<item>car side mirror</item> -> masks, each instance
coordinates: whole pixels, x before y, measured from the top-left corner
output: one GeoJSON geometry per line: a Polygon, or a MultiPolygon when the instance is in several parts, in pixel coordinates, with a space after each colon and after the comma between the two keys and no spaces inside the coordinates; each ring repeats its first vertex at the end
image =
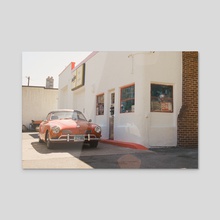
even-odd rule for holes
{"type": "Polygon", "coordinates": [[[88,122],[92,122],[92,119],[89,119],[88,122]]]}

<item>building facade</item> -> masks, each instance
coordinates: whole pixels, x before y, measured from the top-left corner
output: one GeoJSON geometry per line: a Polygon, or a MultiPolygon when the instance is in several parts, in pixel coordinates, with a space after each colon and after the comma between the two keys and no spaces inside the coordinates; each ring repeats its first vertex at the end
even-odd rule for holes
{"type": "Polygon", "coordinates": [[[177,146],[177,121],[180,110],[182,106],[182,52],[155,52],[134,51],[130,52],[94,52],[82,62],[71,70],[71,64],[59,75],[59,95],[58,108],[71,108],[79,110],[83,112],[87,118],[98,124],[102,127],[102,137],[105,139],[111,139],[141,144],[147,147],[162,146],[177,146]]]}
{"type": "Polygon", "coordinates": [[[52,109],[57,109],[58,105],[58,89],[56,88],[48,88],[37,86],[22,86],[22,125],[26,126],[26,128],[29,128],[30,123],[34,120],[44,120],[46,117],[49,111],[54,110],[52,109]]]}

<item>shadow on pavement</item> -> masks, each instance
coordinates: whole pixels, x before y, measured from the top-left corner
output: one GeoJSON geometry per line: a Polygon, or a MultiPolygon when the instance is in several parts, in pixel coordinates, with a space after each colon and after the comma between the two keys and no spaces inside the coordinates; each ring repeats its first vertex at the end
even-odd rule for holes
{"type": "Polygon", "coordinates": [[[99,168],[104,169],[108,168],[129,169],[187,169],[198,169],[198,149],[196,148],[191,149],[177,148],[170,149],[172,148],[166,148],[156,149],[154,153],[150,153],[146,151],[142,151],[134,153],[110,155],[106,155],[82,156],[79,159],[88,164],[94,168],[99,168]]]}
{"type": "Polygon", "coordinates": [[[84,162],[88,164],[92,167],[98,169],[137,169],[141,168],[141,164],[142,162],[136,155],[128,153],[129,154],[122,154],[108,155],[90,156],[81,156],[79,159],[84,162]]]}
{"type": "Polygon", "coordinates": [[[60,153],[68,153],[74,156],[75,157],[79,158],[83,152],[90,150],[96,150],[87,145],[81,143],[67,144],[58,144],[54,145],[52,149],[48,149],[46,145],[46,143],[32,142],[31,144],[32,146],[38,153],[43,154],[48,154],[55,153],[53,154],[60,153]]]}
{"type": "Polygon", "coordinates": [[[73,156],[79,159],[90,166],[97,169],[110,169],[114,168],[121,169],[127,168],[131,169],[136,168],[141,168],[141,160],[136,156],[132,154],[128,153],[126,153],[126,149],[123,148],[124,152],[124,153],[117,154],[103,155],[97,155],[97,154],[106,150],[103,146],[98,146],[98,148],[92,148],[88,145],[83,145],[82,143],[68,144],[57,144],[52,148],[54,149],[47,149],[46,144],[37,142],[32,142],[31,144],[32,146],[38,153],[43,154],[51,154],[68,153],[73,156]]]}
{"type": "Polygon", "coordinates": [[[38,133],[32,133],[34,134],[29,134],[30,136],[36,139],[38,139],[38,133]]]}
{"type": "Polygon", "coordinates": [[[198,148],[182,148],[178,147],[172,148],[165,148],[151,149],[151,153],[148,151],[137,151],[133,152],[123,149],[123,151],[110,153],[108,155],[108,145],[98,145],[98,148],[92,148],[88,145],[83,145],[82,143],[66,144],[59,144],[55,145],[53,149],[47,149],[46,144],[37,141],[30,143],[36,151],[41,154],[49,154],[68,153],[73,156],[79,159],[85,163],[96,169],[198,169],[198,148]]]}

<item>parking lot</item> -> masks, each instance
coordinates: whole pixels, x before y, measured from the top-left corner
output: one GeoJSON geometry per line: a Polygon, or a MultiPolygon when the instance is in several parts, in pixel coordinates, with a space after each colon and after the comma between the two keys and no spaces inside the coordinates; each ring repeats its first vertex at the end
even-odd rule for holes
{"type": "Polygon", "coordinates": [[[198,148],[181,148],[177,147],[171,148],[158,148],[147,150],[132,149],[103,143],[99,143],[98,148],[91,148],[88,146],[82,146],[82,143],[63,145],[59,144],[52,149],[47,149],[46,144],[38,142],[38,132],[27,132],[22,134],[22,165],[23,169],[139,169],[149,168],[156,169],[194,169],[198,168],[198,148]]]}

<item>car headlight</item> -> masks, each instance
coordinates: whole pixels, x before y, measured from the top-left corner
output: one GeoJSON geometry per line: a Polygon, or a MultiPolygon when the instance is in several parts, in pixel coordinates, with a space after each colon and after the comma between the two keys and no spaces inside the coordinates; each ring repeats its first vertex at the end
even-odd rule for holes
{"type": "Polygon", "coordinates": [[[95,128],[95,132],[100,133],[101,131],[101,127],[100,126],[96,126],[95,128]]]}
{"type": "Polygon", "coordinates": [[[54,133],[56,134],[60,132],[60,127],[56,126],[52,127],[53,134],[54,133]]]}

